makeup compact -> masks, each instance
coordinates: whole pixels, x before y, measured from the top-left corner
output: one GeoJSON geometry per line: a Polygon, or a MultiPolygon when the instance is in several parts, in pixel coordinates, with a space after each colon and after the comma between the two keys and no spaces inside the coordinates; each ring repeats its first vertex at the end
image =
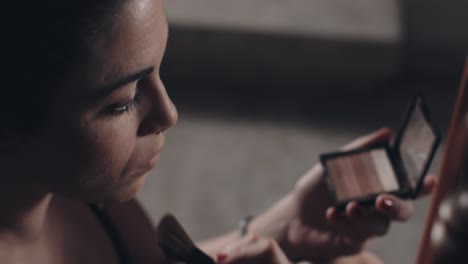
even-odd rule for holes
{"type": "Polygon", "coordinates": [[[362,205],[369,205],[373,204],[377,196],[382,193],[389,193],[404,198],[416,198],[433,157],[440,142],[440,134],[431,121],[428,109],[422,96],[418,95],[413,100],[404,118],[403,124],[393,144],[383,143],[372,146],[347,151],[322,154],[320,160],[324,167],[324,176],[329,187],[330,192],[335,201],[335,206],[342,209],[351,201],[355,201],[362,205]]]}

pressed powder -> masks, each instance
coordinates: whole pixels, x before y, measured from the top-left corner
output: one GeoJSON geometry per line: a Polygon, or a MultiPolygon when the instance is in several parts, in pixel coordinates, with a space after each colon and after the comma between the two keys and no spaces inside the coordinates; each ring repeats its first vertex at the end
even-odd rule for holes
{"type": "Polygon", "coordinates": [[[326,162],[328,168],[328,172],[335,189],[338,200],[350,199],[377,193],[394,191],[398,189],[398,182],[395,174],[385,149],[378,149],[349,156],[345,156],[331,159],[326,162]]]}

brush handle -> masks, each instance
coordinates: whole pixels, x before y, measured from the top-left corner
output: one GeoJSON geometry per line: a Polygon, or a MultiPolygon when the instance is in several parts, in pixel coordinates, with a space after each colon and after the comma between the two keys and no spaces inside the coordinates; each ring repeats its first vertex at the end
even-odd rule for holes
{"type": "Polygon", "coordinates": [[[188,258],[187,262],[185,263],[190,264],[215,264],[214,260],[206,254],[197,248],[195,248],[188,258]]]}

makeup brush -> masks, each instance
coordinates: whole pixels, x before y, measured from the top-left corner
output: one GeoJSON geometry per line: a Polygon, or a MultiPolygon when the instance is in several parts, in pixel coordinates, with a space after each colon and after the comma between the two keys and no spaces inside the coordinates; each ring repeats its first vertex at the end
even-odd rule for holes
{"type": "Polygon", "coordinates": [[[215,262],[206,254],[199,249],[198,249],[184,230],[181,225],[173,215],[167,214],[161,220],[158,227],[158,238],[160,247],[168,257],[172,260],[186,263],[187,264],[214,264],[215,262]]]}

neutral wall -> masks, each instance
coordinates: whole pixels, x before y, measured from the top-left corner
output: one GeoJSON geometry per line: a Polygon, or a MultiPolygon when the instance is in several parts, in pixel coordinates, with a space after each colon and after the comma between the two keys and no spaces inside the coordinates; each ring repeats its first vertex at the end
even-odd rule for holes
{"type": "MultiPolygon", "coordinates": [[[[166,4],[172,29],[167,52],[161,74],[169,92],[180,111],[180,123],[167,132],[167,142],[160,164],[151,174],[140,197],[155,223],[166,210],[175,213],[195,238],[200,239],[235,227],[240,217],[263,210],[290,190],[300,175],[316,162],[319,154],[336,148],[357,136],[387,125],[397,130],[401,114],[408,100],[416,90],[423,90],[427,94],[434,117],[441,130],[445,131],[450,116],[466,46],[466,36],[462,28],[451,28],[467,19],[462,13],[466,10],[464,0],[450,1],[419,0],[403,1],[399,9],[396,1],[319,0],[287,1],[259,0],[168,0],[166,4]],[[270,23],[288,23],[276,26],[270,23]]],[[[384,259],[386,263],[412,263],[420,237],[421,227],[427,211],[428,199],[416,203],[416,214],[409,223],[394,224],[388,235],[371,243],[371,249],[384,259]]]]}

